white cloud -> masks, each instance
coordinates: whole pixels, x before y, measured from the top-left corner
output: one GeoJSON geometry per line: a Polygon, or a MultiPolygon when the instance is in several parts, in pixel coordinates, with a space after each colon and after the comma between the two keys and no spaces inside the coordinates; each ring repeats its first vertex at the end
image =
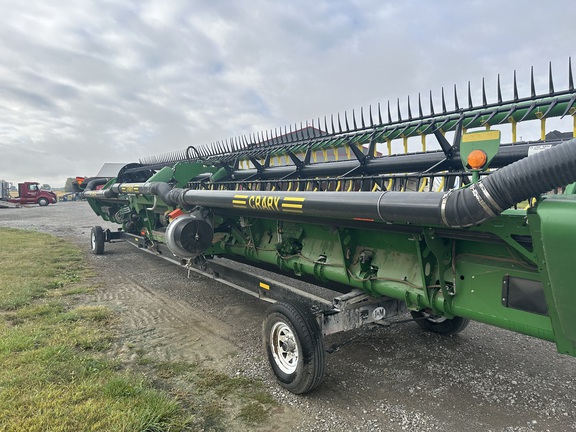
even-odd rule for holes
{"type": "Polygon", "coordinates": [[[458,85],[461,105],[465,104],[466,84],[471,81],[473,99],[479,102],[481,81],[485,77],[489,97],[495,98],[496,74],[501,74],[504,94],[511,96],[512,71],[517,68],[520,93],[529,93],[529,67],[535,65],[538,91],[547,90],[547,61],[554,61],[557,88],[566,88],[566,58],[573,53],[573,18],[576,6],[568,0],[548,4],[532,0],[523,2],[470,1],[460,2],[398,2],[374,0],[306,1],[279,2],[267,0],[239,1],[120,1],[66,0],[15,2],[0,0],[0,119],[0,177],[10,181],[36,180],[62,186],[66,177],[95,174],[104,162],[135,161],[140,157],[278,127],[353,109],[390,101],[394,112],[397,97],[404,107],[409,94],[415,111],[418,92],[422,93],[426,112],[428,91],[432,89],[437,105],[442,86],[451,99],[453,83],[458,85]]]}

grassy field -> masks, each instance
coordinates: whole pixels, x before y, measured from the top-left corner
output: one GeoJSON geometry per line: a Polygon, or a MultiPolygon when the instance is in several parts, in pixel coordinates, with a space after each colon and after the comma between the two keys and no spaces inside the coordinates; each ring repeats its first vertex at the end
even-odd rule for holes
{"type": "Polygon", "coordinates": [[[261,387],[261,383],[241,378],[232,378],[219,372],[188,363],[156,363],[143,355],[135,365],[126,365],[109,357],[107,352],[117,336],[114,330],[119,319],[105,307],[83,305],[81,301],[94,289],[89,285],[91,276],[80,250],[62,240],[45,234],[4,228],[0,229],[0,365],[0,431],[112,431],[249,430],[265,424],[275,402],[261,387]],[[184,388],[176,386],[177,381],[188,383],[184,388]]]}

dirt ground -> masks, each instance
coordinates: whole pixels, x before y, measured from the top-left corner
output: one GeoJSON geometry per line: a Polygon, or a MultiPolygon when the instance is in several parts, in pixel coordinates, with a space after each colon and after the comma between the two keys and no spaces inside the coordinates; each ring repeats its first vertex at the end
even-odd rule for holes
{"type": "MultiPolygon", "coordinates": [[[[47,206],[0,210],[0,225],[48,232],[65,238],[81,246],[97,273],[101,285],[93,301],[117,310],[123,324],[122,336],[113,353],[127,359],[135,355],[135,346],[158,359],[198,361],[233,375],[241,375],[262,380],[281,406],[270,420],[269,430],[280,431],[458,431],[576,431],[576,359],[557,354],[554,344],[474,322],[460,335],[450,338],[422,332],[414,322],[373,331],[363,330],[355,341],[338,352],[327,356],[326,375],[318,389],[305,396],[296,396],[284,390],[275,383],[263,354],[261,344],[261,327],[267,304],[210,279],[194,274],[188,278],[185,270],[124,243],[106,244],[105,255],[95,256],[88,254],[90,226],[106,224],[94,215],[85,202],[70,202],[47,206]]],[[[326,345],[347,340],[353,335],[349,333],[327,337],[326,345]]]]}

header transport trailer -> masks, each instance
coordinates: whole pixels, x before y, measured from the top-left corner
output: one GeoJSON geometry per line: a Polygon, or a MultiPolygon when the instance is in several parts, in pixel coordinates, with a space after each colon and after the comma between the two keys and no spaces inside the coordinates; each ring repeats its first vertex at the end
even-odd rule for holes
{"type": "Polygon", "coordinates": [[[429,112],[424,114],[419,96],[416,116],[410,103],[395,116],[381,106],[289,127],[146,158],[126,166],[100,190],[87,190],[83,195],[102,219],[122,225],[117,232],[93,227],[91,234],[92,253],[103,254],[105,243],[124,239],[150,252],[272,302],[263,326],[263,343],[273,373],[281,386],[297,394],[308,392],[321,382],[324,371],[324,336],[372,324],[406,321],[400,316],[408,312],[421,328],[446,335],[461,332],[471,319],[554,342],[559,353],[576,356],[576,293],[572,272],[576,250],[576,98],[570,63],[567,90],[555,90],[550,72],[548,92],[537,95],[532,74],[531,95],[519,98],[515,75],[510,100],[503,100],[498,78],[497,101],[489,104],[482,84],[482,102],[474,105],[469,87],[466,107],[462,107],[454,90],[453,109],[448,110],[443,91],[439,110],[431,96],[429,112]],[[517,124],[534,121],[541,128],[541,139],[532,143],[517,141],[517,124]],[[546,120],[554,117],[570,119],[570,138],[546,133],[546,120]],[[301,289],[300,281],[312,281],[333,293],[329,300],[301,289]],[[296,282],[286,284],[286,279],[260,275],[264,272],[242,270],[247,265],[291,276],[296,282]],[[510,143],[501,144],[501,131],[512,135],[510,143]],[[407,151],[416,139],[422,151],[407,151]],[[438,142],[438,150],[430,150],[430,139],[438,142]],[[405,151],[395,154],[392,149],[399,146],[405,151]]]}

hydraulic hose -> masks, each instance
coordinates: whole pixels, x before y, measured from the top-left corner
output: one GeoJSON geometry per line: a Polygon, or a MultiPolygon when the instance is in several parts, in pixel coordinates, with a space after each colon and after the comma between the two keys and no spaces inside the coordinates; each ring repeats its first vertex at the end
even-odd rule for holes
{"type": "Polygon", "coordinates": [[[479,224],[488,219],[496,216],[506,209],[522,201],[576,181],[576,138],[518,161],[498,170],[481,181],[467,188],[450,191],[443,196],[440,207],[442,223],[450,227],[465,227],[479,224]]]}
{"type": "Polygon", "coordinates": [[[98,178],[91,180],[86,186],[85,191],[89,191],[94,190],[94,188],[100,185],[105,185],[108,181],[110,179],[106,178],[98,178]]]}

